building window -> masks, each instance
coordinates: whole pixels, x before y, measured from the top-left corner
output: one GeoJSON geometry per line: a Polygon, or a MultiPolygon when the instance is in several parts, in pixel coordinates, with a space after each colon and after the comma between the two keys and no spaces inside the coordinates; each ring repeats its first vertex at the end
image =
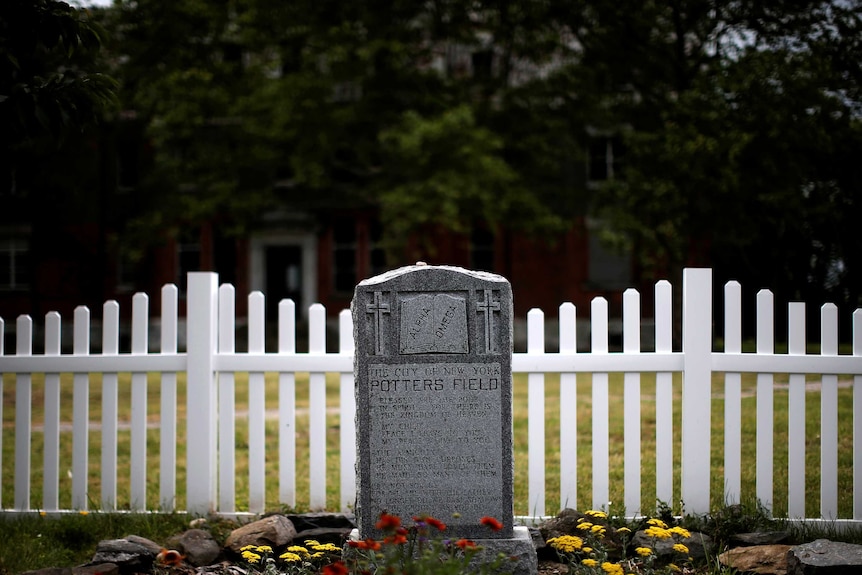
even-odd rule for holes
{"type": "Polygon", "coordinates": [[[475,270],[493,272],[494,268],[495,251],[494,248],[494,234],[486,228],[478,227],[474,227],[471,232],[470,247],[470,267],[475,270]]]}
{"type": "Polygon", "coordinates": [[[333,287],[336,292],[353,292],[356,283],[357,271],[357,236],[355,220],[344,218],[335,220],[333,232],[333,287]]]}
{"type": "Polygon", "coordinates": [[[589,153],[587,169],[588,184],[596,184],[619,177],[624,154],[621,138],[617,137],[605,136],[594,136],[589,143],[589,153]]]}
{"type": "Polygon", "coordinates": [[[18,291],[28,289],[30,284],[29,268],[30,264],[30,256],[29,243],[23,239],[0,239],[0,290],[7,291],[18,291]]]}
{"type": "Polygon", "coordinates": [[[589,250],[588,255],[588,274],[590,286],[595,289],[606,290],[615,290],[624,289],[631,286],[631,271],[632,267],[631,254],[628,250],[622,253],[608,247],[601,239],[601,221],[587,220],[589,250]]]}

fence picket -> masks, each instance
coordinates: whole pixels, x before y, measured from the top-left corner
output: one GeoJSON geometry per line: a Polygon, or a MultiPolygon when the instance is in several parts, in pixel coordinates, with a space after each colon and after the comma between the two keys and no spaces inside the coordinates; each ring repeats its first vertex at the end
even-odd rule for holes
{"type": "MultiPolygon", "coordinates": [[[[326,374],[322,372],[312,372],[309,376],[309,446],[310,468],[310,488],[309,499],[311,509],[316,510],[325,509],[326,503],[326,374]]],[[[320,304],[313,304],[309,309],[309,354],[322,355],[326,353],[325,328],[325,307],[320,304]]]]}
{"type": "MultiPolygon", "coordinates": [[[[1,316],[0,318],[0,360],[5,356],[5,322],[1,316]]],[[[0,369],[0,398],[3,398],[3,387],[4,373],[2,369],[0,369]]],[[[3,459],[2,455],[3,451],[2,446],[2,433],[0,433],[0,470],[3,470],[3,459]]],[[[2,485],[0,485],[0,508],[3,508],[3,492],[2,485]]],[[[3,401],[0,401],[0,421],[3,421],[3,401]]]]}
{"type": "MultiPolygon", "coordinates": [[[[265,430],[266,409],[265,402],[265,381],[263,372],[249,372],[248,377],[248,433],[249,483],[249,511],[253,513],[262,513],[265,509],[265,477],[266,469],[265,446],[266,441],[265,430]]],[[[255,291],[248,296],[248,320],[249,354],[263,354],[265,350],[265,298],[261,292],[255,291]]]]}
{"type": "MultiPolygon", "coordinates": [[[[624,515],[629,516],[641,509],[641,390],[641,374],[634,372],[626,372],[624,378],[624,515]]],[[[640,308],[640,295],[636,289],[627,289],[623,295],[623,352],[629,354],[637,354],[641,353],[640,330],[641,317],[640,308]]]]}
{"type": "MultiPolygon", "coordinates": [[[[131,376],[131,422],[130,463],[130,509],[138,511],[145,511],[147,504],[147,480],[146,475],[147,453],[147,417],[148,385],[146,372],[133,372],[131,376]]],[[[149,299],[146,294],[137,293],[133,296],[132,307],[132,333],[131,354],[136,355],[148,355],[148,317],[149,299]]]]}
{"type": "MultiPolygon", "coordinates": [[[[218,510],[229,514],[235,511],[236,488],[236,447],[235,424],[236,417],[235,408],[235,373],[231,371],[221,371],[217,374],[218,404],[218,447],[219,451],[218,462],[218,510]]],[[[218,289],[218,327],[219,333],[218,348],[219,354],[235,354],[235,287],[229,284],[223,284],[218,289]]]]}
{"type": "Polygon", "coordinates": [[[710,483],[711,393],[712,321],[712,271],[708,269],[685,269],[683,273],[683,366],[682,397],[681,496],[687,513],[704,514],[710,511],[710,483]]]}
{"type": "MultiPolygon", "coordinates": [[[[725,373],[724,440],[724,467],[725,499],[730,504],[738,504],[741,500],[741,454],[742,450],[741,407],[741,373],[737,372],[725,373]]],[[[742,309],[741,286],[737,281],[729,281],[725,286],[725,310],[724,353],[738,354],[742,352],[742,309]]]]}
{"type": "MultiPolygon", "coordinates": [[[[853,519],[862,521],[862,375],[854,375],[853,386],[853,494],[853,519]]],[[[862,310],[855,310],[852,316],[852,352],[854,356],[862,356],[862,310]]],[[[0,349],[2,349],[2,339],[0,339],[0,349]]]]}
{"type": "MultiPolygon", "coordinates": [[[[607,509],[609,502],[609,394],[608,373],[593,373],[592,380],[592,484],[593,489],[592,508],[598,510],[607,509]]],[[[608,355],[608,301],[602,297],[595,297],[591,303],[591,354],[608,355]]]]}
{"type": "MultiPolygon", "coordinates": [[[[577,508],[577,373],[560,373],[560,470],[561,508],[577,508]]],[[[576,307],[571,303],[564,303],[559,308],[559,323],[560,355],[575,355],[577,351],[577,332],[576,307]]]]}
{"type": "MultiPolygon", "coordinates": [[[[43,434],[44,440],[43,463],[43,487],[42,508],[47,511],[59,510],[59,450],[60,428],[60,373],[45,373],[44,405],[44,423],[43,434]]],[[[61,318],[57,312],[50,312],[46,315],[45,330],[45,355],[60,356],[61,330],[61,318]]]]}
{"type": "MultiPolygon", "coordinates": [[[[31,405],[32,397],[32,376],[28,373],[21,373],[16,376],[15,411],[15,471],[14,494],[14,507],[19,510],[30,510],[30,480],[31,462],[30,458],[32,411],[31,405]]],[[[16,320],[16,356],[32,356],[32,345],[33,329],[32,320],[29,316],[23,315],[16,320]]]]}
{"type": "MultiPolygon", "coordinates": [[[[279,378],[279,502],[292,507],[296,505],[296,469],[295,376],[294,372],[280,372],[279,378]]],[[[278,330],[278,353],[284,355],[295,355],[296,328],[295,319],[295,304],[291,299],[279,301],[278,314],[279,321],[278,330]]]]}
{"type": "MultiPolygon", "coordinates": [[[[105,372],[102,378],[102,422],[101,436],[102,444],[101,463],[102,467],[101,472],[102,483],[101,496],[101,505],[104,510],[116,510],[117,502],[118,406],[118,374],[114,372],[105,372]]],[[[116,356],[119,352],[119,304],[115,301],[108,301],[103,304],[102,332],[102,354],[108,356],[116,356]]]]}
{"type": "MultiPolygon", "coordinates": [[[[837,475],[838,461],[838,374],[824,374],[822,378],[821,401],[821,517],[825,519],[836,519],[838,515],[838,479],[837,475]]],[[[838,330],[837,307],[833,304],[826,304],[821,307],[821,355],[833,356],[838,354],[838,330]]]]}
{"type": "MultiPolygon", "coordinates": [[[[177,409],[177,372],[163,372],[161,376],[160,432],[160,482],[159,505],[163,511],[174,511],[176,507],[177,409]]],[[[160,350],[161,354],[176,355],[177,349],[178,288],[174,285],[169,284],[162,287],[160,350]]]]}
{"type": "MultiPolygon", "coordinates": [[[[756,495],[761,504],[770,512],[773,507],[773,467],[774,399],[773,392],[774,376],[770,373],[758,373],[756,387],[756,411],[757,415],[756,436],[756,495]]],[[[757,296],[756,352],[760,354],[774,354],[774,313],[773,294],[768,290],[760,290],[757,296]]]]}
{"type": "MultiPolygon", "coordinates": [[[[528,454],[528,512],[534,516],[543,516],[545,512],[545,429],[544,425],[545,413],[545,375],[540,373],[530,373],[528,377],[528,439],[530,447],[528,454]]],[[[544,327],[544,313],[538,309],[531,309],[527,315],[527,353],[532,354],[545,354],[544,327]]]]}
{"type": "MultiPolygon", "coordinates": [[[[805,374],[789,374],[788,407],[788,518],[801,518],[805,516],[805,461],[806,407],[805,374]]],[[[800,302],[791,302],[788,307],[788,355],[806,355],[805,304],[800,302]]]]}
{"type": "Polygon", "coordinates": [[[204,515],[214,511],[216,478],[216,388],[214,378],[215,369],[218,295],[216,285],[217,275],[209,272],[193,272],[188,275],[187,322],[187,483],[186,489],[189,514],[204,515]]]}
{"type": "MultiPolygon", "coordinates": [[[[355,402],[354,377],[352,373],[340,373],[340,406],[339,427],[340,435],[341,471],[340,481],[341,487],[340,510],[345,513],[354,505],[356,486],[355,475],[356,451],[356,443],[355,426],[347,422],[354,422],[356,408],[355,402]]],[[[352,319],[350,310],[342,310],[339,315],[339,353],[352,356],[354,348],[354,341],[352,327],[352,319]]]]}
{"type": "MultiPolygon", "coordinates": [[[[73,377],[73,442],[72,465],[72,508],[78,510],[86,510],[88,506],[88,484],[89,416],[89,373],[76,373],[73,377]]],[[[74,310],[73,329],[73,351],[75,355],[82,356],[89,355],[90,347],[90,312],[86,306],[79,306],[74,310]]]]}
{"type": "MultiPolygon", "coordinates": [[[[669,505],[673,502],[673,473],[674,469],[673,448],[673,373],[665,371],[656,373],[656,500],[669,505]]],[[[672,285],[666,280],[661,280],[655,284],[655,351],[659,354],[672,354],[673,313],[672,302],[672,285]]]]}

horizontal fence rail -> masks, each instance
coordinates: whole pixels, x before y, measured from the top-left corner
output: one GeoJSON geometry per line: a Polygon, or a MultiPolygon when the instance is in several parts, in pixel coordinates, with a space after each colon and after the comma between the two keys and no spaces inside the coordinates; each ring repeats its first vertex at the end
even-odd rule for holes
{"type": "MultiPolygon", "coordinates": [[[[279,302],[277,352],[265,352],[264,294],[256,291],[248,296],[248,352],[236,352],[235,289],[218,283],[216,274],[201,272],[188,275],[186,352],[178,352],[178,290],[172,284],[161,289],[160,352],[149,351],[149,299],[144,293],[133,297],[130,351],[119,352],[120,306],[112,301],[103,305],[101,354],[91,353],[89,308],[74,310],[72,353],[61,354],[61,317],[54,312],[45,315],[45,353],[33,355],[34,323],[28,315],[16,318],[14,355],[3,355],[5,327],[0,317],[0,449],[0,512],[85,510],[89,508],[174,511],[182,495],[188,513],[258,514],[277,506],[295,507],[298,497],[297,469],[307,469],[307,503],[311,509],[327,508],[327,483],[338,485],[338,508],[348,511],[355,498],[355,419],[352,323],[347,309],[338,316],[338,352],[326,352],[326,310],[317,303],[309,308],[308,352],[297,353],[296,310],[292,300],[279,302]],[[61,453],[71,452],[71,503],[60,504],[61,453]],[[237,380],[247,385],[246,436],[238,445],[237,380]],[[327,424],[327,376],[337,379],[337,425],[327,424]],[[267,376],[275,374],[276,430],[267,430],[267,376]],[[100,375],[101,419],[96,423],[90,415],[94,373],[100,375]],[[71,426],[62,419],[61,393],[69,373],[71,378],[71,426]],[[121,421],[118,394],[128,380],[130,403],[129,421],[121,421]],[[298,373],[308,381],[307,408],[297,408],[298,373]],[[154,377],[160,398],[156,413],[149,412],[147,393],[154,377]],[[128,432],[128,465],[119,465],[119,434],[128,432]],[[339,474],[327,469],[327,449],[338,451],[339,474]],[[307,435],[307,461],[299,461],[298,435],[307,435]],[[117,473],[127,474],[127,496],[120,502],[117,473]],[[148,504],[148,483],[158,481],[158,504],[148,504]],[[39,422],[34,420],[34,388],[43,395],[39,422]],[[42,434],[41,461],[33,463],[35,434],[42,434]],[[277,500],[267,500],[267,483],[278,482],[277,500]],[[158,469],[147,462],[157,436],[158,469]],[[41,480],[42,502],[34,504],[34,480],[41,480]],[[95,447],[99,453],[97,474],[90,471],[95,447]],[[247,493],[247,505],[237,506],[237,492],[247,493]],[[15,389],[3,392],[4,373],[15,389]],[[15,405],[11,417],[2,413],[3,405],[15,405]],[[237,472],[240,454],[247,469],[237,472]],[[98,446],[89,435],[98,428],[98,446]],[[157,435],[147,433],[156,421],[157,435]],[[91,497],[97,483],[99,499],[91,497]],[[308,419],[300,431],[299,418],[308,419]]],[[[741,286],[731,281],[724,288],[724,334],[713,334],[712,273],[707,269],[686,269],[683,276],[682,349],[674,352],[672,288],[666,280],[655,284],[655,350],[642,351],[640,294],[631,288],[623,293],[623,351],[610,353],[608,300],[596,297],[590,307],[590,353],[577,352],[577,310],[570,302],[559,306],[559,352],[546,353],[544,312],[533,309],[527,315],[527,352],[513,354],[513,373],[526,375],[527,444],[526,481],[526,516],[541,517],[559,510],[548,505],[548,482],[558,484],[560,508],[585,499],[594,509],[606,508],[621,484],[624,501],[616,503],[625,515],[635,515],[660,503],[682,502],[686,513],[708,513],[717,498],[730,504],[742,500],[743,450],[743,374],[755,374],[756,419],[755,498],[772,511],[776,476],[772,458],[777,447],[787,450],[786,515],[794,519],[840,519],[862,524],[862,475],[856,473],[862,459],[862,409],[862,309],[854,312],[852,354],[838,354],[838,311],[831,303],[821,307],[820,355],[806,352],[805,303],[788,304],[787,353],[775,353],[774,304],[771,292],[764,290],[757,295],[756,353],[742,353],[741,286]],[[806,473],[812,470],[806,454],[806,374],[819,376],[819,515],[806,512],[806,473]],[[852,449],[852,511],[839,516],[839,376],[852,378],[852,438],[840,441],[852,449]],[[559,390],[559,471],[548,477],[546,414],[548,377],[559,390]],[[589,495],[579,498],[579,424],[577,417],[579,402],[590,402],[589,451],[580,455],[590,460],[589,495]],[[787,374],[787,445],[775,446],[775,374],[787,374]],[[621,464],[612,458],[611,396],[621,382],[623,419],[621,464]],[[644,453],[644,390],[654,391],[654,452],[644,453]],[[644,495],[643,476],[648,463],[654,489],[644,495]],[[722,421],[716,422],[715,393],[723,395],[722,421]],[[590,375],[587,395],[579,387],[579,375],[590,375]],[[724,340],[723,351],[712,350],[716,335],[724,340]],[[717,462],[712,452],[720,443],[723,460],[717,462]],[[722,437],[715,437],[711,424],[721,423],[722,437]]]]}

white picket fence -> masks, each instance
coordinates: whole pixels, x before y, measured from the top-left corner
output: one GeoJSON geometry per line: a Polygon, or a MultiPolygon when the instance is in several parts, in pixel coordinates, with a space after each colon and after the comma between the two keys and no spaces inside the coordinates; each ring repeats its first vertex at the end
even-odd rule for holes
{"type": "MultiPolygon", "coordinates": [[[[276,504],[296,504],[296,373],[309,373],[309,506],[325,509],[327,481],[340,482],[340,507],[347,511],[355,499],[355,456],[352,320],[347,309],[339,315],[339,352],[325,352],[325,308],[315,303],[309,310],[309,353],[297,353],[294,302],[279,302],[278,352],[265,353],[264,295],[257,291],[248,296],[248,353],[235,352],[235,291],[232,285],[218,286],[216,274],[202,272],[189,275],[187,301],[187,352],[178,353],[177,287],[168,284],[161,292],[161,351],[148,351],[149,297],[140,293],[133,298],[131,352],[119,353],[119,306],[115,301],[104,304],[102,354],[90,354],[90,310],[80,306],[74,313],[73,353],[61,354],[61,316],[52,312],[45,317],[45,353],[32,355],[33,321],[28,315],[16,319],[16,355],[2,355],[4,327],[0,318],[0,397],[4,374],[15,374],[14,461],[0,461],[0,476],[14,470],[14,494],[0,493],[0,511],[31,512],[32,374],[44,374],[44,460],[42,464],[42,511],[59,512],[60,374],[73,373],[72,510],[86,510],[91,503],[88,480],[90,374],[102,374],[100,509],[111,510],[117,507],[118,374],[131,373],[129,498],[131,510],[146,510],[148,480],[158,477],[160,509],[174,511],[177,494],[177,373],[187,372],[186,511],[195,514],[236,514],[235,373],[249,373],[248,511],[257,514],[276,504]],[[335,372],[340,379],[340,478],[326,477],[326,375],[335,372]],[[160,373],[160,470],[147,469],[147,373],[160,373]],[[264,375],[278,373],[278,446],[266,445],[264,375]],[[278,502],[266,501],[266,451],[279,462],[278,502]]],[[[545,353],[544,312],[532,309],[527,316],[527,352],[513,354],[513,372],[528,374],[528,491],[530,516],[540,517],[558,510],[545,508],[545,374],[560,373],[560,502],[577,502],[576,379],[578,373],[592,373],[592,507],[607,507],[610,489],[609,373],[624,372],[624,505],[627,516],[652,507],[656,501],[684,501],[686,514],[710,511],[712,379],[713,372],[724,372],[724,502],[738,502],[742,491],[741,373],[757,373],[756,498],[770,509],[773,501],[773,373],[789,373],[788,517],[805,519],[806,450],[805,411],[805,374],[822,374],[820,449],[820,519],[838,519],[838,375],[853,376],[853,511],[840,521],[862,525],[862,416],[862,350],[862,309],[853,314],[853,355],[838,355],[838,308],[828,303],[821,308],[821,355],[806,355],[805,303],[789,303],[788,354],[774,354],[774,307],[772,294],[765,289],[757,295],[757,353],[741,353],[741,288],[735,281],[725,285],[724,351],[713,352],[712,273],[710,269],[686,269],[683,276],[682,351],[672,350],[672,292],[670,283],[660,280],[655,287],[655,351],[641,352],[640,293],[630,288],[623,295],[623,352],[608,352],[608,301],[598,297],[591,303],[590,353],[576,351],[576,308],[568,302],[559,308],[559,352],[545,353]],[[656,493],[647,501],[641,501],[641,376],[655,372],[656,432],[656,493]],[[682,372],[681,487],[674,493],[672,373],[682,372]]]]}

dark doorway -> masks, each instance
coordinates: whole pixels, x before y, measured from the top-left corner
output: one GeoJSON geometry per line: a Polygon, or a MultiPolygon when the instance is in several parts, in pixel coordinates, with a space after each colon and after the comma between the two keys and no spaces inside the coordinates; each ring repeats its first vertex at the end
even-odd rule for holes
{"type": "Polygon", "coordinates": [[[266,277],[265,290],[267,318],[277,319],[279,302],[287,297],[295,302],[297,316],[301,317],[304,303],[302,299],[302,247],[297,245],[278,245],[266,247],[265,254],[266,277]]]}

